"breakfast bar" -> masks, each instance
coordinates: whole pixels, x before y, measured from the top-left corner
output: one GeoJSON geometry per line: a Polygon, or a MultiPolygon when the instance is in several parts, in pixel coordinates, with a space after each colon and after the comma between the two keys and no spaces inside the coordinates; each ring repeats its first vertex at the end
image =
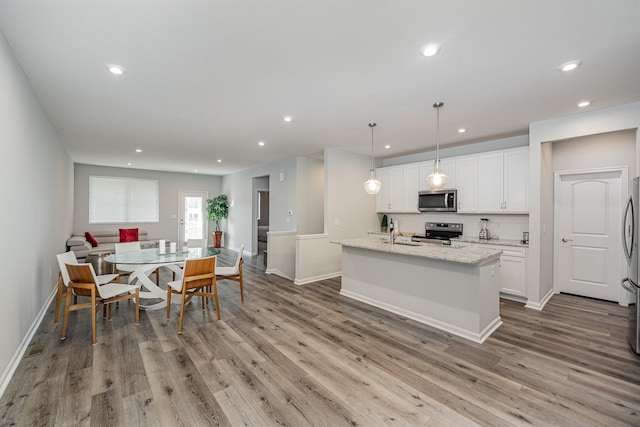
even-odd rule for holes
{"type": "Polygon", "coordinates": [[[499,289],[498,270],[501,251],[429,244],[389,243],[387,238],[357,238],[332,242],[342,245],[342,285],[340,294],[432,326],[475,342],[482,343],[502,324],[499,311],[499,289]]]}

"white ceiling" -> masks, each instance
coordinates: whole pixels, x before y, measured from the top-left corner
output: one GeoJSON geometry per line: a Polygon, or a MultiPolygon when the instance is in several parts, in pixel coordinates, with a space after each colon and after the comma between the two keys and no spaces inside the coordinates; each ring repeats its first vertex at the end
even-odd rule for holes
{"type": "Polygon", "coordinates": [[[389,157],[432,149],[435,144],[435,100],[446,103],[441,111],[441,145],[448,146],[526,133],[530,122],[579,113],[575,102],[587,98],[594,102],[586,111],[640,100],[640,2],[636,0],[395,0],[0,0],[0,27],[75,162],[120,167],[131,161],[133,168],[223,175],[295,155],[319,156],[325,146],[368,155],[371,147],[370,120],[379,123],[375,131],[375,157],[389,157]],[[432,58],[421,57],[418,50],[427,43],[441,43],[441,52],[432,58]],[[583,60],[583,66],[568,74],[557,71],[560,64],[573,59],[583,60]],[[127,73],[117,78],[105,69],[108,63],[122,64],[127,73]],[[295,120],[287,125],[281,118],[289,113],[295,120]],[[457,127],[468,127],[467,134],[457,134],[457,127]]]}

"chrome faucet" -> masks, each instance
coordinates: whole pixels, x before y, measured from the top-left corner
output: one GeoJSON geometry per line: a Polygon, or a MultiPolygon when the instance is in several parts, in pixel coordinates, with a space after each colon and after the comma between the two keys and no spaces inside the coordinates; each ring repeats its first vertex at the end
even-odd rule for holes
{"type": "Polygon", "coordinates": [[[389,230],[389,242],[390,246],[393,246],[394,243],[396,238],[398,237],[400,233],[394,233],[394,224],[392,220],[388,228],[389,230]]]}

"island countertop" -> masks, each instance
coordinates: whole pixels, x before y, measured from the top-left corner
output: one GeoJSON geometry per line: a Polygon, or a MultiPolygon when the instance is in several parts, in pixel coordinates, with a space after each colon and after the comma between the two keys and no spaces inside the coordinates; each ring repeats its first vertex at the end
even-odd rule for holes
{"type": "Polygon", "coordinates": [[[499,259],[501,255],[502,251],[482,248],[470,248],[431,244],[414,243],[410,245],[397,243],[390,245],[387,239],[372,237],[367,238],[357,238],[333,241],[331,243],[352,247],[412,256],[455,262],[460,263],[481,265],[499,259]]]}

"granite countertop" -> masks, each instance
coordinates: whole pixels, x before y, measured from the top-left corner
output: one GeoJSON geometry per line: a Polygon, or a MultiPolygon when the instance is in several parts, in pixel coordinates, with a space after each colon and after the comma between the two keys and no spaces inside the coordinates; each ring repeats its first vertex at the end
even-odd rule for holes
{"type": "Polygon", "coordinates": [[[480,248],[466,248],[432,244],[412,243],[411,245],[407,245],[396,242],[393,246],[389,244],[387,239],[371,237],[372,238],[358,238],[335,241],[330,242],[346,246],[360,248],[426,258],[469,264],[476,264],[481,265],[499,259],[503,251],[480,248]]]}
{"type": "Polygon", "coordinates": [[[451,239],[452,243],[457,241],[462,242],[483,244],[508,246],[521,247],[528,248],[528,244],[523,244],[520,240],[504,239],[496,239],[482,240],[476,237],[464,236],[459,237],[451,239]]]}

